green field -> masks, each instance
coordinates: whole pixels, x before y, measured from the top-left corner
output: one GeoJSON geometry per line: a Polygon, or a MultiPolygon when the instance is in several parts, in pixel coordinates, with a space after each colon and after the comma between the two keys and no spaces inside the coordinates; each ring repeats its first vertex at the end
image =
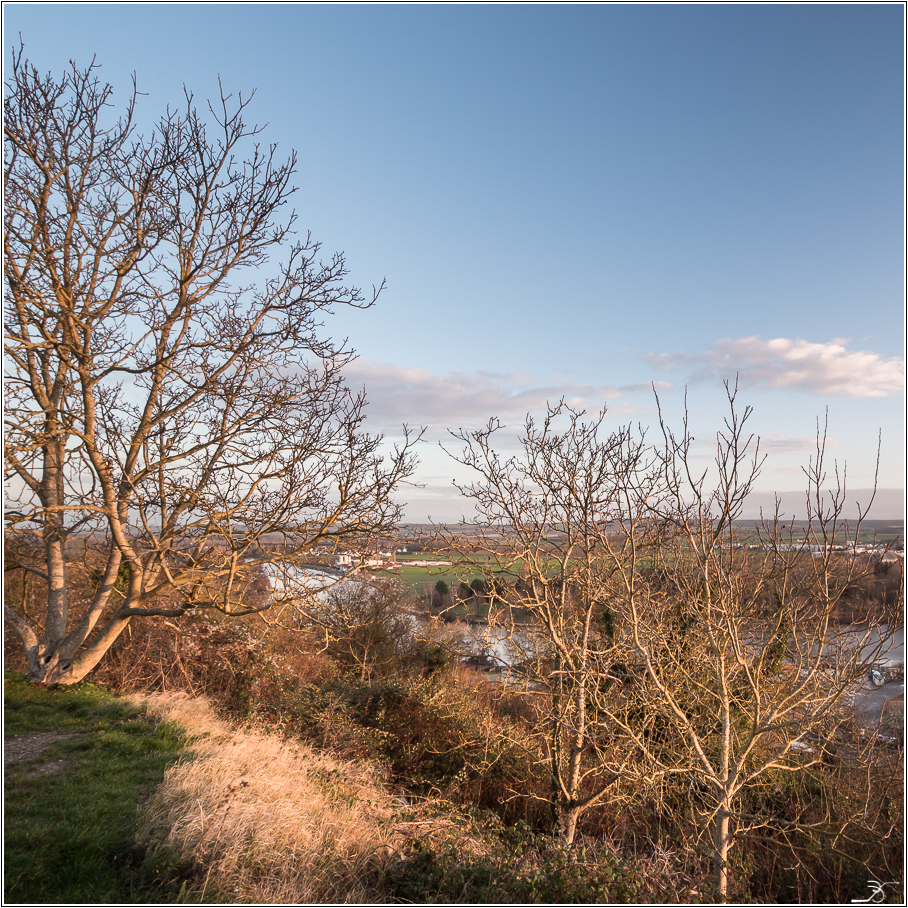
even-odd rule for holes
{"type": "MultiPolygon", "coordinates": [[[[429,592],[440,580],[452,587],[460,583],[468,584],[475,579],[485,579],[492,570],[484,571],[482,565],[493,560],[486,556],[480,555],[469,559],[455,556],[450,557],[434,554],[409,554],[398,557],[401,567],[391,571],[376,569],[372,573],[377,577],[395,577],[401,580],[409,590],[421,597],[429,592]],[[451,561],[451,565],[431,565],[425,563],[433,561],[451,561]]],[[[472,612],[472,608],[468,608],[464,613],[472,612]]],[[[458,606],[458,611],[464,611],[458,606]]]]}

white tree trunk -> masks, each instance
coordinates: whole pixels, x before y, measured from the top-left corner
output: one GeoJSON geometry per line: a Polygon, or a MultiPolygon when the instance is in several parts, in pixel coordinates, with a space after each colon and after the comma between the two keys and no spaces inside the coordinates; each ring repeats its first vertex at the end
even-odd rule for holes
{"type": "Polygon", "coordinates": [[[560,819],[559,823],[565,843],[570,846],[573,843],[576,833],[577,824],[581,810],[580,806],[569,806],[560,810],[560,819]]]}
{"type": "Polygon", "coordinates": [[[727,898],[728,880],[728,873],[727,862],[731,839],[731,820],[728,800],[723,800],[716,814],[714,832],[714,861],[717,887],[719,899],[724,902],[727,898]]]}

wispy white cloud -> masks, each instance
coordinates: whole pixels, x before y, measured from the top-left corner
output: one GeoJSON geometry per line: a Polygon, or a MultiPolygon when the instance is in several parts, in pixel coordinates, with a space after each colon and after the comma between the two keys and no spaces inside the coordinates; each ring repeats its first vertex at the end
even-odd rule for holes
{"type": "Polygon", "coordinates": [[[544,409],[547,402],[555,403],[563,398],[571,406],[597,412],[606,404],[611,413],[640,413],[641,407],[622,398],[639,390],[650,390],[650,386],[607,387],[560,381],[539,382],[536,377],[522,373],[501,374],[487,371],[465,372],[456,371],[446,375],[439,375],[428,370],[412,369],[375,361],[356,360],[345,369],[346,380],[353,387],[365,387],[369,403],[368,411],[370,424],[382,429],[403,424],[452,428],[484,424],[492,415],[504,419],[522,419],[524,415],[544,409]]]}
{"type": "MultiPolygon", "coordinates": [[[[806,458],[816,454],[818,440],[816,436],[759,435],[759,449],[762,454],[772,457],[780,455],[798,455],[806,458]]],[[[713,455],[715,451],[717,442],[715,434],[696,437],[692,446],[693,453],[700,457],[713,455]]],[[[826,449],[835,449],[842,446],[842,441],[827,435],[824,442],[826,449]]],[[[799,473],[801,467],[797,466],[799,473]]]]}
{"type": "MultiPolygon", "coordinates": [[[[776,454],[788,454],[811,455],[815,454],[817,449],[817,437],[803,437],[780,435],[765,435],[760,437],[760,446],[763,451],[771,455],[776,454]]],[[[824,443],[827,449],[841,448],[841,440],[827,436],[824,443]]]]}
{"type": "Polygon", "coordinates": [[[804,391],[815,394],[857,397],[888,397],[901,393],[904,387],[905,363],[900,357],[885,358],[870,351],[856,351],[847,349],[848,340],[836,338],[826,343],[813,343],[800,339],[777,338],[768,340],[753,336],[734,339],[722,339],[700,353],[690,354],[650,354],[645,357],[652,365],[665,370],[688,369],[692,382],[713,377],[733,379],[737,373],[743,384],[804,391]]]}

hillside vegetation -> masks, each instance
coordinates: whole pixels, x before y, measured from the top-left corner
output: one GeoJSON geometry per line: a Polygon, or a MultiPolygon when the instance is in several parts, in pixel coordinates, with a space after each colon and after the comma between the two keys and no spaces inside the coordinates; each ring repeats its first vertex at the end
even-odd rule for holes
{"type": "MultiPolygon", "coordinates": [[[[708,843],[699,837],[697,792],[668,782],[639,790],[620,786],[584,815],[570,849],[553,832],[551,797],[534,730],[543,719],[533,690],[502,685],[457,662],[443,639],[397,639],[365,675],[352,654],[328,653],[317,629],[288,628],[253,617],[223,624],[197,615],[181,626],[137,620],[100,665],[95,678],[116,697],[91,684],[54,692],[7,681],[7,735],[72,727],[80,733],[10,772],[7,790],[7,900],[39,901],[440,902],[657,902],[714,900],[708,843]],[[107,844],[84,844],[105,867],[84,872],[99,881],[90,892],[74,879],[46,882],[46,864],[83,866],[68,836],[82,841],[83,830],[101,826],[92,814],[69,814],[70,804],[99,801],[93,788],[78,796],[59,786],[96,784],[97,747],[111,748],[118,739],[131,745],[116,756],[123,771],[137,763],[142,773],[123,794],[122,821],[106,825],[107,844]],[[35,848],[35,833],[17,831],[34,798],[48,804],[41,849],[35,848]],[[34,769],[70,753],[61,773],[28,776],[34,769]],[[18,719],[21,703],[48,704],[42,718],[18,719]]],[[[733,901],[842,901],[866,897],[867,879],[898,880],[902,857],[901,750],[841,746],[819,766],[800,773],[771,773],[742,808],[793,824],[789,835],[770,829],[737,844],[732,860],[733,901]]],[[[897,899],[900,891],[890,885],[886,898],[897,899]]]]}

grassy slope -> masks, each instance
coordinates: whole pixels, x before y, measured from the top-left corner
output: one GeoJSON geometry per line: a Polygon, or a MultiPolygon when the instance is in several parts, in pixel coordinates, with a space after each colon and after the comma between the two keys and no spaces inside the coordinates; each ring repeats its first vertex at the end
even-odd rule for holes
{"type": "Polygon", "coordinates": [[[7,736],[61,729],[75,736],[54,743],[33,760],[8,765],[5,776],[5,807],[4,902],[35,903],[133,902],[174,901],[174,896],[153,869],[144,865],[135,846],[136,804],[149,795],[184,746],[180,735],[174,725],[152,721],[142,712],[89,683],[66,691],[48,691],[6,676],[4,729],[7,736]],[[40,771],[61,760],[59,772],[40,771]]]}
{"type": "Polygon", "coordinates": [[[168,770],[163,782],[141,812],[139,834],[152,855],[163,849],[170,859],[195,867],[197,886],[208,900],[266,904],[354,904],[386,900],[380,882],[393,854],[409,833],[396,827],[391,795],[370,765],[337,759],[256,725],[235,726],[218,718],[208,700],[176,694],[139,694],[134,697],[145,701],[149,712],[188,729],[194,759],[180,762],[168,770]]]}
{"type": "Polygon", "coordinates": [[[218,719],[208,702],[179,694],[118,697],[86,682],[69,689],[48,691],[8,674],[5,679],[5,733],[8,737],[55,731],[68,733],[33,758],[7,766],[5,796],[4,903],[198,903],[203,902],[300,903],[381,901],[376,887],[392,852],[390,795],[365,767],[318,754],[261,731],[234,728],[218,719]]]}

